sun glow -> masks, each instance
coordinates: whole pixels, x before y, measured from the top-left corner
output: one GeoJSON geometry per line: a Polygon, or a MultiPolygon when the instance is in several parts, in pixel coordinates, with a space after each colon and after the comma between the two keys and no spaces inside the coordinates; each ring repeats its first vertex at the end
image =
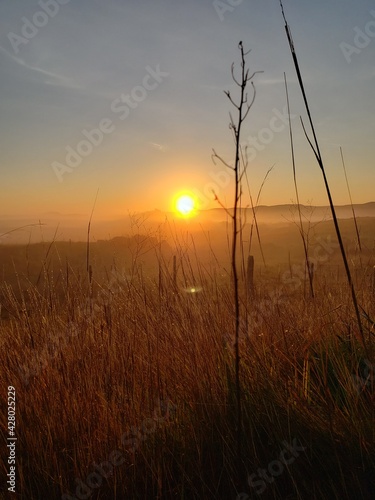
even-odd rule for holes
{"type": "Polygon", "coordinates": [[[177,195],[175,202],[175,209],[179,215],[180,215],[184,217],[191,217],[195,215],[197,207],[196,206],[196,201],[193,196],[192,196],[188,194],[177,195]]]}

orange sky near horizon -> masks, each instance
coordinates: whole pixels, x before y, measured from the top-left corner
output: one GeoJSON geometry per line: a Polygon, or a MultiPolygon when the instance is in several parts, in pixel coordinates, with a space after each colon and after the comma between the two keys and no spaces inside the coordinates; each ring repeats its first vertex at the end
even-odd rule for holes
{"type": "MultiPolygon", "coordinates": [[[[35,8],[23,0],[0,4],[0,41],[1,77],[0,217],[31,217],[37,220],[49,212],[90,215],[98,189],[95,215],[101,218],[122,217],[128,213],[154,210],[171,211],[176,193],[189,191],[197,198],[199,210],[221,206],[214,200],[213,189],[225,206],[233,207],[233,177],[225,167],[211,159],[213,147],[227,162],[234,159],[234,144],[228,124],[231,105],[223,91],[230,90],[235,99],[239,96],[231,76],[231,63],[239,65],[238,37],[251,52],[247,58],[250,71],[264,71],[253,79],[258,93],[244,126],[240,144],[249,150],[248,179],[254,202],[266,173],[274,165],[259,199],[262,205],[288,204],[295,201],[283,73],[288,77],[300,200],[301,204],[328,205],[321,173],[304,135],[299,118],[300,114],[307,125],[306,114],[278,6],[269,0],[255,6],[243,3],[221,18],[210,3],[193,2],[160,9],[157,3],[126,5],[118,0],[109,0],[104,7],[71,2],[24,44],[14,45],[8,35],[22,31],[22,17],[32,18],[35,8]]],[[[339,152],[342,145],[354,204],[375,200],[374,83],[375,40],[369,37],[362,49],[356,48],[355,26],[365,30],[374,17],[371,0],[343,1],[341,10],[320,0],[313,4],[285,6],[299,60],[334,201],[338,205],[350,203],[339,152]],[[343,45],[355,47],[350,56],[343,51],[343,45]],[[320,36],[316,36],[316,25],[321,27],[320,36]]],[[[250,204],[246,182],[242,204],[250,204]]]]}

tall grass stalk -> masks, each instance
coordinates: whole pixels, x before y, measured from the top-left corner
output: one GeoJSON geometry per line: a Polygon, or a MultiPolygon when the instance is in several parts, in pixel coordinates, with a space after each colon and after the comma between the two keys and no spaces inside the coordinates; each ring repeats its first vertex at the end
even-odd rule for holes
{"type": "Polygon", "coordinates": [[[263,190],[265,184],[268,178],[275,166],[274,163],[267,171],[263,179],[257,194],[255,205],[254,205],[250,191],[247,175],[246,176],[247,183],[248,187],[248,191],[250,196],[251,204],[253,215],[253,219],[250,230],[249,244],[249,248],[248,253],[251,254],[251,250],[253,235],[254,224],[255,225],[257,236],[258,241],[264,265],[266,268],[266,263],[260,236],[259,230],[256,213],[256,209],[258,208],[260,201],[260,197],[263,190]]]}
{"type": "MultiPolygon", "coordinates": [[[[87,235],[87,241],[86,262],[86,269],[88,274],[90,275],[90,238],[91,224],[94,211],[95,208],[99,190],[98,188],[95,198],[94,202],[90,216],[88,224],[87,235]]],[[[91,282],[91,278],[89,281],[91,282]]]]}
{"type": "Polygon", "coordinates": [[[339,244],[342,257],[350,290],[358,326],[359,336],[364,350],[367,355],[367,350],[358,302],[344,246],[332,197],[321,154],[320,149],[315,130],[315,128],[307,98],[303,81],[292,37],[290,28],[287,22],[283,6],[282,0],[280,0],[280,4],[285,24],[285,28],[289,45],[303,98],[313,136],[313,141],[309,138],[301,117],[301,121],[304,132],[308,142],[315,156],[323,177],[325,187],[328,198],[334,224],[335,230],[339,244]]]}
{"type": "Polygon", "coordinates": [[[290,108],[289,95],[287,81],[285,71],[284,74],[284,78],[286,94],[288,115],[289,123],[289,130],[291,150],[292,163],[293,171],[293,177],[296,196],[297,207],[298,211],[300,228],[299,227],[304,250],[305,262],[305,268],[307,271],[309,280],[310,290],[311,297],[314,298],[313,278],[312,269],[309,264],[308,247],[303,226],[302,219],[301,208],[299,196],[297,180],[296,173],[296,169],[294,149],[293,134],[291,120],[290,108]]]}
{"type": "Polygon", "coordinates": [[[360,252],[362,252],[361,240],[360,237],[358,225],[353,203],[352,199],[351,192],[348,180],[346,168],[343,154],[342,147],[340,147],[340,152],[345,178],[351,206],[356,232],[357,239],[360,252]]]}

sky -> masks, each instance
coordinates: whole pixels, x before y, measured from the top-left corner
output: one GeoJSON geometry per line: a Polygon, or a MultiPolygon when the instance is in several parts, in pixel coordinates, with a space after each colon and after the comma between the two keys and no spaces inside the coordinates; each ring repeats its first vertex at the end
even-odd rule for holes
{"type": "MultiPolygon", "coordinates": [[[[213,147],[228,163],[234,158],[234,142],[228,124],[231,105],[223,91],[229,89],[235,100],[239,92],[231,78],[231,63],[239,74],[239,40],[250,51],[246,59],[250,72],[263,71],[254,76],[256,98],[243,128],[241,144],[249,149],[248,181],[252,195],[255,199],[266,172],[274,166],[263,188],[259,203],[267,205],[295,202],[283,73],[287,75],[289,89],[300,200],[303,204],[326,205],[327,201],[321,173],[301,128],[300,115],[306,122],[306,115],[288,45],[278,0],[189,0],[100,0],[1,0],[0,5],[0,194],[0,216],[26,215],[38,218],[51,211],[66,214],[90,214],[97,192],[96,213],[104,217],[119,217],[131,211],[169,210],[177,193],[193,192],[201,209],[218,207],[212,189],[226,207],[233,204],[233,178],[229,170],[211,157],[213,147]]],[[[375,7],[372,0],[318,0],[314,2],[285,0],[284,7],[291,30],[335,204],[349,203],[340,153],[342,146],[353,199],[357,203],[374,202],[375,30],[375,7]]],[[[248,189],[244,186],[243,205],[249,202],[248,189]]]]}

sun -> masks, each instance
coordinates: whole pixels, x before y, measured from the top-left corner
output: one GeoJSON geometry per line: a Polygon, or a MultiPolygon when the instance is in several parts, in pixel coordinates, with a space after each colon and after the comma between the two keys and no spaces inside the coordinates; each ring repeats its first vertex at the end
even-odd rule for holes
{"type": "Polygon", "coordinates": [[[191,217],[195,214],[196,210],[196,202],[193,196],[192,196],[188,194],[185,194],[177,196],[175,203],[175,208],[179,215],[180,215],[184,217],[191,217]]]}

